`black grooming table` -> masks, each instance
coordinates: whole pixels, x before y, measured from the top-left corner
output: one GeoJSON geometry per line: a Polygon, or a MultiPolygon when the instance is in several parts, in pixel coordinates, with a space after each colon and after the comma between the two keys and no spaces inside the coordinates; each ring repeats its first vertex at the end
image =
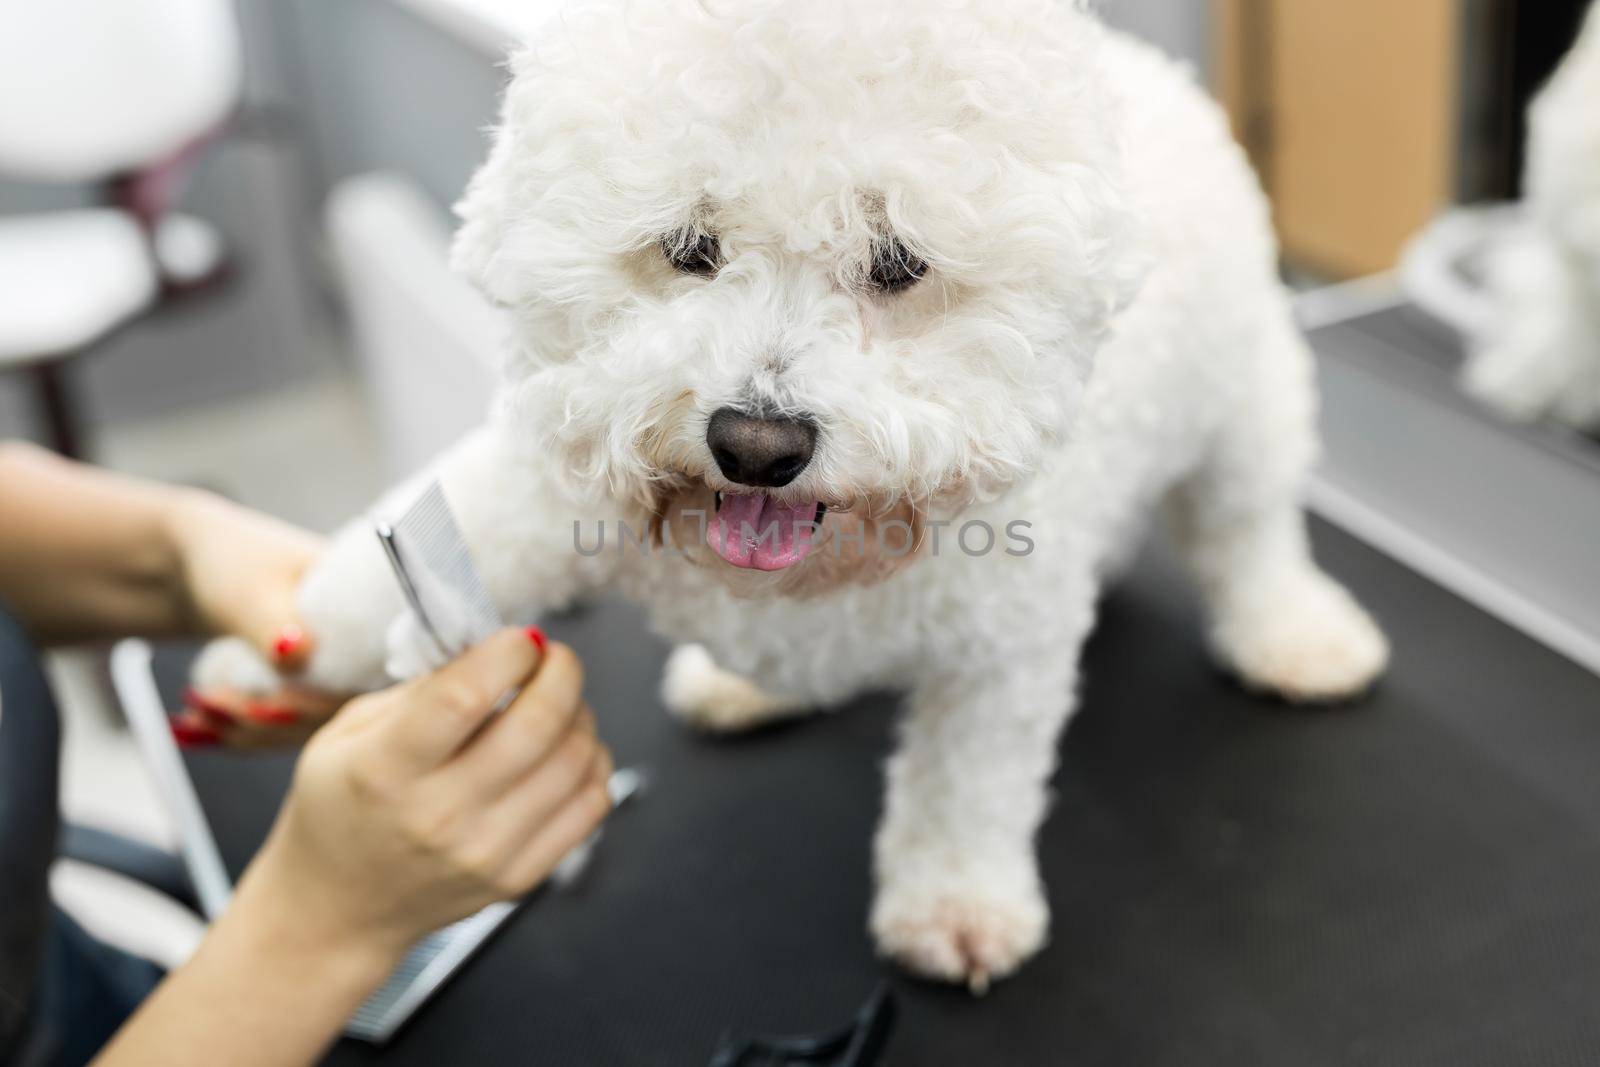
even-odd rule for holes
{"type": "MultiPolygon", "coordinates": [[[[1019,1065],[1226,1067],[1596,1065],[1600,1048],[1600,680],[1340,533],[1317,528],[1318,556],[1380,615],[1397,645],[1393,670],[1375,695],[1339,712],[1299,712],[1244,694],[1208,665],[1190,588],[1164,553],[1153,551],[1109,598],[1088,654],[1084,707],[1064,743],[1055,806],[1039,845],[1055,919],[1051,945],[1022,971],[983,998],[894,976],[902,1011],[888,1061],[900,1067],[1019,1065]]],[[[883,973],[866,933],[870,844],[895,702],[872,698],[847,711],[732,741],[698,738],[667,719],[654,693],[664,650],[629,608],[608,602],[550,626],[587,658],[592,700],[620,763],[651,767],[655,789],[615,817],[593,865],[576,888],[540,895],[382,1051],[341,1042],[331,1063],[702,1066],[724,1028],[760,1033],[823,1031],[848,1020],[883,973]]],[[[191,760],[227,858],[237,871],[263,836],[289,767],[281,758],[207,753],[191,760]]]]}

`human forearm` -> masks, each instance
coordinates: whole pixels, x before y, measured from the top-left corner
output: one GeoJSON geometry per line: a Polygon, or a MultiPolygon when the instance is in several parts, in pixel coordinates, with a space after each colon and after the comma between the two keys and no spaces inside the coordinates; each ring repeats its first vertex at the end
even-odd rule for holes
{"type": "Polygon", "coordinates": [[[42,643],[127,635],[232,634],[248,640],[282,666],[295,667],[310,650],[298,632],[295,597],[301,576],[323,548],[319,537],[206,492],[133,479],[67,461],[29,446],[0,443],[0,592],[42,643]]]}
{"type": "Polygon", "coordinates": [[[156,1063],[169,1067],[209,1067],[221,1063],[243,1067],[300,1067],[317,1061],[351,1014],[392,969],[404,947],[344,938],[296,915],[294,887],[272,886],[251,876],[240,885],[239,894],[191,960],[167,978],[95,1061],[97,1067],[128,1067],[156,1063]]]}
{"type": "Polygon", "coordinates": [[[134,480],[66,461],[30,446],[0,443],[0,593],[42,642],[55,643],[128,633],[169,634],[193,629],[195,623],[182,579],[183,559],[174,535],[180,510],[198,493],[134,480]]]}

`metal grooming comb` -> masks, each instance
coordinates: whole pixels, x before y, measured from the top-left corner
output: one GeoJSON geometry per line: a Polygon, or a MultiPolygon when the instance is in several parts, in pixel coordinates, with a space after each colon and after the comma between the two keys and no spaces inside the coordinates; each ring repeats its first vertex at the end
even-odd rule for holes
{"type": "MultiPolygon", "coordinates": [[[[438,652],[438,662],[445,662],[502,628],[503,622],[479,575],[438,480],[429,483],[414,503],[393,523],[377,521],[375,530],[409,607],[438,652]]],[[[345,1026],[345,1034],[374,1043],[385,1042],[518,906],[503,902],[425,937],[413,947],[383,986],[366,1001],[345,1026]]],[[[627,768],[614,771],[609,784],[614,807],[635,794],[644,782],[640,772],[627,768]]],[[[501,703],[508,703],[515,693],[508,693],[501,703]]]]}
{"type": "MultiPolygon", "coordinates": [[[[500,618],[483,585],[440,484],[435,479],[397,520],[375,522],[376,533],[410,610],[435,647],[438,662],[447,661],[500,628],[500,618]]],[[[385,1042],[513,911],[517,905],[504,903],[489,906],[473,916],[431,934],[415,944],[384,984],[363,1003],[346,1025],[345,1034],[374,1043],[385,1042]]]]}
{"type": "Polygon", "coordinates": [[[381,521],[376,524],[376,532],[408,604],[420,624],[436,646],[442,660],[451,659],[504,625],[482,582],[438,480],[430,482],[419,497],[393,525],[381,521]]]}

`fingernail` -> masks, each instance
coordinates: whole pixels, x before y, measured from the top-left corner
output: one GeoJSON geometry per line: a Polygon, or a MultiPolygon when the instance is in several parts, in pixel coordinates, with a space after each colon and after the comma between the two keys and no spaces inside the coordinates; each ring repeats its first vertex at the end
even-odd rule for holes
{"type": "Polygon", "coordinates": [[[269,706],[250,706],[247,710],[248,717],[257,722],[275,725],[286,725],[296,723],[300,717],[300,713],[294,709],[269,706]]]}
{"type": "Polygon", "coordinates": [[[226,725],[232,721],[232,715],[223,707],[207,699],[192,688],[186,688],[183,693],[183,702],[188,709],[197,712],[216,723],[226,725]]]}
{"type": "Polygon", "coordinates": [[[525,632],[530,641],[534,644],[541,655],[546,651],[547,645],[547,638],[543,630],[539,626],[535,625],[526,627],[525,632]]]}
{"type": "Polygon", "coordinates": [[[290,657],[300,649],[306,639],[304,633],[298,626],[290,625],[282,629],[274,645],[274,652],[277,659],[281,661],[290,657]]]}
{"type": "Polygon", "coordinates": [[[186,687],[183,691],[182,698],[186,706],[198,710],[225,713],[225,708],[208,698],[192,687],[186,687]]]}
{"type": "Polygon", "coordinates": [[[183,718],[175,718],[169,720],[173,736],[179,745],[186,748],[215,746],[221,742],[221,735],[209,726],[183,718]]]}

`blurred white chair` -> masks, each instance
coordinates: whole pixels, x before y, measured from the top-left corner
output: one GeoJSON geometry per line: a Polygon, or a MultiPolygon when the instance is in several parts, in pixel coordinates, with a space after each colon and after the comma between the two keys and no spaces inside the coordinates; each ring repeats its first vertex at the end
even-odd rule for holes
{"type": "Polygon", "coordinates": [[[364,378],[383,441],[383,452],[391,480],[410,474],[485,419],[496,381],[496,369],[508,335],[508,318],[448,267],[450,232],[444,214],[413,182],[396,174],[374,173],[347,180],[331,193],[326,213],[364,378]]]}
{"type": "Polygon", "coordinates": [[[221,241],[206,224],[171,211],[200,146],[224,124],[238,97],[241,79],[241,46],[231,0],[51,0],[7,5],[0,17],[0,175],[28,181],[100,185],[102,207],[0,218],[0,369],[30,369],[38,386],[52,445],[68,455],[78,452],[78,434],[62,372],[66,361],[163,299],[219,279],[225,267],[221,241]]]}

